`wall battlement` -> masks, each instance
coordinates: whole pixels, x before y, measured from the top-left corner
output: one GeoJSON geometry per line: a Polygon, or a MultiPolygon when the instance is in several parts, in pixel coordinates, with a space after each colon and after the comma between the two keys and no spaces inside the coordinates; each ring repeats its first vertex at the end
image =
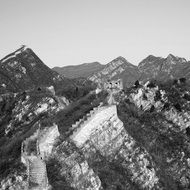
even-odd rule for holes
{"type": "Polygon", "coordinates": [[[105,84],[104,82],[104,89],[108,90],[117,91],[123,90],[123,83],[121,79],[117,79],[119,80],[113,80],[108,82],[108,80],[105,84]]]}
{"type": "Polygon", "coordinates": [[[98,107],[93,110],[94,111],[92,115],[80,125],[74,130],[73,129],[72,133],[69,138],[73,141],[74,141],[77,146],[80,147],[85,143],[85,141],[89,139],[91,134],[94,133],[92,132],[98,128],[96,127],[100,127],[102,122],[103,122],[110,119],[109,118],[115,115],[117,116],[117,110],[116,105],[112,105],[110,106],[98,107]]]}
{"type": "Polygon", "coordinates": [[[86,125],[86,124],[95,114],[99,112],[103,109],[105,109],[105,107],[102,107],[103,102],[102,104],[101,102],[99,106],[94,108],[82,118],[78,120],[75,124],[72,125],[69,131],[70,134],[72,134],[79,130],[81,128],[86,125]]]}

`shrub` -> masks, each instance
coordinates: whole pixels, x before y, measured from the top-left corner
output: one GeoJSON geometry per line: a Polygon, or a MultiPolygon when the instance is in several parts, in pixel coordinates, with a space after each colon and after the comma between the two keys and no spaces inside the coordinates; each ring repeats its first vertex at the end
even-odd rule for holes
{"type": "Polygon", "coordinates": [[[47,168],[47,174],[48,180],[53,189],[54,190],[63,190],[61,189],[68,190],[74,190],[67,181],[65,177],[66,176],[61,175],[61,165],[57,159],[56,158],[52,158],[50,159],[49,159],[46,166],[47,168]]]}

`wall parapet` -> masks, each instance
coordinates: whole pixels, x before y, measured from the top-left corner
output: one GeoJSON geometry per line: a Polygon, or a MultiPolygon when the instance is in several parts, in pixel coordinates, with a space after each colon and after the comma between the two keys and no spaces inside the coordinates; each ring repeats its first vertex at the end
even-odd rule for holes
{"type": "Polygon", "coordinates": [[[86,125],[87,122],[97,113],[103,109],[105,109],[105,107],[102,107],[103,103],[101,102],[99,106],[95,107],[88,113],[82,118],[77,121],[73,124],[72,125],[68,132],[69,134],[73,134],[74,133],[79,129],[85,125],[86,125]]]}

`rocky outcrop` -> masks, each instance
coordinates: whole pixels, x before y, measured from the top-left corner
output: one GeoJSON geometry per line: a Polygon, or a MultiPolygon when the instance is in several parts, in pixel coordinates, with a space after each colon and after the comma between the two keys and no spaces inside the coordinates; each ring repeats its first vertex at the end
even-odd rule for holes
{"type": "Polygon", "coordinates": [[[179,127],[175,129],[173,128],[175,130],[183,130],[189,127],[190,123],[190,112],[187,110],[180,110],[182,111],[177,110],[173,104],[168,102],[168,98],[165,91],[160,89],[159,89],[157,85],[150,87],[148,86],[154,85],[149,82],[146,83],[146,84],[137,89],[136,90],[135,92],[130,94],[129,98],[131,102],[133,102],[137,107],[142,109],[144,111],[151,111],[152,108],[157,109],[155,110],[159,112],[163,111],[162,112],[166,118],[168,120],[176,124],[176,126],[178,126],[179,127]],[[165,109],[167,104],[168,104],[168,109],[165,109]]]}
{"type": "Polygon", "coordinates": [[[130,100],[138,107],[143,109],[144,111],[149,110],[153,106],[159,110],[161,111],[161,110],[163,106],[165,101],[166,102],[167,101],[167,97],[165,97],[165,92],[163,90],[159,90],[158,88],[159,87],[155,85],[151,87],[148,87],[151,85],[149,81],[146,84],[140,88],[136,89],[136,91],[135,92],[130,94],[129,97],[130,100]]]}

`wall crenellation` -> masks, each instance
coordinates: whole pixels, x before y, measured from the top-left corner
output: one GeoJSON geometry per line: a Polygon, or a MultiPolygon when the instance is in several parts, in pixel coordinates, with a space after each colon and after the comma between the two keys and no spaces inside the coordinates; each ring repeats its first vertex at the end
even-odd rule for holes
{"type": "Polygon", "coordinates": [[[105,108],[101,106],[104,104],[102,103],[101,102],[99,106],[94,108],[82,118],[80,119],[72,125],[69,131],[69,134],[72,134],[78,131],[79,129],[80,131],[80,128],[84,127],[89,120],[97,113],[103,109],[105,108]]]}

